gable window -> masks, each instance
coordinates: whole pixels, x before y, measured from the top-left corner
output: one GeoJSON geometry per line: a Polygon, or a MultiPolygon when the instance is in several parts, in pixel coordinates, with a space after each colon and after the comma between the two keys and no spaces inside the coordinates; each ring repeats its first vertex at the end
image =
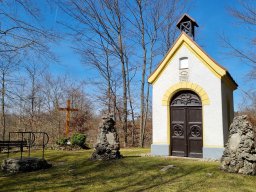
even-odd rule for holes
{"type": "Polygon", "coordinates": [[[188,57],[182,57],[181,59],[180,57],[179,64],[179,68],[182,69],[188,69],[189,65],[188,67],[188,57]]]}

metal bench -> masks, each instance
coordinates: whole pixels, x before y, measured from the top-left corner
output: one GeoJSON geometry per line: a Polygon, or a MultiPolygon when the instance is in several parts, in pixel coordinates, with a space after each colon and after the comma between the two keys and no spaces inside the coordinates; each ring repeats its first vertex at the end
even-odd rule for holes
{"type": "Polygon", "coordinates": [[[46,145],[48,144],[49,138],[48,134],[44,132],[9,132],[9,139],[5,141],[0,141],[0,152],[2,148],[7,148],[7,155],[9,158],[10,150],[11,148],[18,147],[20,150],[20,156],[22,160],[23,155],[24,147],[28,148],[28,155],[30,158],[31,148],[31,147],[35,146],[39,146],[35,144],[36,138],[36,136],[41,136],[42,144],[40,144],[40,148],[41,146],[43,151],[42,156],[43,159],[44,157],[44,153],[46,145]],[[15,140],[13,138],[17,138],[19,139],[15,140]],[[11,138],[13,139],[12,141],[11,138]]]}
{"type": "MultiPolygon", "coordinates": [[[[11,148],[15,147],[19,147],[21,152],[24,152],[23,151],[23,147],[28,147],[27,142],[25,141],[19,140],[15,140],[17,141],[0,141],[0,151],[4,148],[5,148],[9,151],[7,152],[9,158],[9,152],[11,148]]],[[[21,159],[22,157],[22,153],[21,154],[21,159]]]]}

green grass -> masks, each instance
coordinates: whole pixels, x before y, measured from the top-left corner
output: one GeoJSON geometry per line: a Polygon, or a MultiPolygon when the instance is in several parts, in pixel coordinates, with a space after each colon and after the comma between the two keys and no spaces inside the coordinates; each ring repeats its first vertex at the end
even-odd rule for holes
{"type": "MultiPolygon", "coordinates": [[[[121,152],[125,156],[122,160],[105,161],[92,161],[88,160],[93,150],[85,151],[46,151],[46,159],[54,165],[52,169],[34,172],[11,175],[6,175],[0,172],[0,191],[11,192],[16,192],[53,191],[68,192],[89,191],[105,192],[120,191],[132,191],[130,192],[140,191],[195,191],[193,192],[202,191],[227,192],[256,191],[256,177],[227,173],[220,171],[218,162],[204,162],[196,160],[176,159],[160,157],[139,157],[144,153],[149,153],[149,149],[125,149],[121,152]],[[160,171],[164,166],[171,165],[177,166],[164,172],[160,171]]],[[[0,161],[5,158],[7,154],[0,154],[0,161]]],[[[41,155],[38,151],[37,155],[41,155]]]]}

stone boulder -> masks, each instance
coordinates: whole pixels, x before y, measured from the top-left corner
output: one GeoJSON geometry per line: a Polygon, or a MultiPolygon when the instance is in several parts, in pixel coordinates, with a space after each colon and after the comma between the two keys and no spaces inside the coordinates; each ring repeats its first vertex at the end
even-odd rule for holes
{"type": "Polygon", "coordinates": [[[249,121],[247,116],[245,115],[241,115],[243,116],[238,116],[234,118],[233,122],[230,127],[229,132],[229,136],[223,155],[221,159],[221,169],[228,172],[245,174],[250,175],[255,175],[256,173],[256,152],[254,138],[254,130],[252,125],[249,121]]]}
{"type": "Polygon", "coordinates": [[[1,165],[2,172],[3,171],[7,173],[11,173],[26,172],[34,171],[43,169],[47,169],[53,166],[50,164],[44,159],[32,157],[25,157],[21,159],[19,158],[8,158],[4,160],[3,161],[1,165]]]}
{"type": "Polygon", "coordinates": [[[112,116],[110,115],[102,117],[102,121],[99,127],[99,132],[97,142],[94,147],[95,150],[94,151],[91,157],[92,160],[103,160],[118,159],[122,157],[119,150],[120,150],[120,146],[119,139],[116,129],[115,124],[115,122],[112,116]]]}

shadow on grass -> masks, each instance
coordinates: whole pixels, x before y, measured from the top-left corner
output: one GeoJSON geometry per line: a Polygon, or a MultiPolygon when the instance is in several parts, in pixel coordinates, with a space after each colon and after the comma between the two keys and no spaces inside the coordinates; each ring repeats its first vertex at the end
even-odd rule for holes
{"type": "Polygon", "coordinates": [[[113,191],[159,191],[157,190],[164,186],[169,187],[176,187],[179,191],[187,190],[188,187],[204,182],[205,177],[202,177],[209,171],[217,171],[217,165],[206,165],[199,162],[186,160],[167,160],[163,158],[141,157],[133,154],[124,156],[124,158],[118,160],[102,161],[91,161],[87,159],[91,156],[90,152],[85,153],[77,152],[52,152],[48,154],[50,163],[57,164],[52,169],[28,173],[23,173],[13,176],[9,176],[4,178],[0,176],[0,191],[28,191],[26,192],[39,191],[104,191],[108,192],[113,191]],[[165,172],[160,171],[162,167],[171,164],[175,165],[175,168],[170,169],[165,172]],[[58,162],[66,162],[63,164],[58,165],[58,162]]]}
{"type": "Polygon", "coordinates": [[[123,156],[123,158],[138,158],[142,156],[137,155],[132,155],[130,156],[123,156]]]}
{"type": "MultiPolygon", "coordinates": [[[[202,170],[202,168],[178,168],[182,173],[181,175],[177,170],[170,174],[171,172],[161,173],[158,168],[156,169],[158,165],[157,163],[145,162],[142,164],[134,162],[118,161],[95,162],[85,161],[79,164],[79,160],[68,167],[74,169],[74,172],[68,172],[72,179],[65,181],[64,179],[62,182],[60,177],[60,181],[57,186],[53,186],[49,185],[40,186],[40,190],[55,190],[60,191],[64,188],[76,188],[79,186],[80,189],[93,185],[96,187],[99,183],[106,185],[106,187],[101,191],[124,191],[122,190],[134,191],[149,190],[168,183],[173,183],[185,176],[189,175],[202,170]],[[114,186],[110,183],[114,181],[121,184],[120,185],[114,186]],[[122,178],[129,178],[126,180],[121,185],[122,178]],[[116,169],[125,168],[126,169],[119,171],[114,170],[116,169]],[[114,174],[110,174],[110,170],[114,172],[114,174]],[[141,174],[149,172],[149,174],[141,174]],[[158,179],[161,178],[168,178],[166,179],[158,179]]],[[[49,178],[30,178],[25,182],[32,183],[40,181],[45,183],[49,182],[49,178]]],[[[13,183],[13,185],[20,183],[18,182],[13,183]]],[[[25,189],[29,191],[34,191],[35,189],[30,190],[25,189]]]]}
{"type": "Polygon", "coordinates": [[[189,169],[184,173],[179,174],[179,173],[170,174],[170,172],[160,173],[152,175],[148,177],[143,177],[143,179],[139,179],[138,181],[132,183],[132,185],[129,184],[125,186],[120,187],[116,187],[110,190],[108,190],[108,192],[115,191],[122,191],[126,190],[131,191],[146,191],[152,189],[157,188],[160,186],[162,186],[168,183],[171,184],[177,182],[184,177],[185,177],[194,173],[202,170],[202,168],[199,168],[195,169],[189,169]],[[160,179],[162,178],[168,178],[166,179],[160,179]],[[131,189],[133,188],[139,188],[137,189],[131,189]]]}

